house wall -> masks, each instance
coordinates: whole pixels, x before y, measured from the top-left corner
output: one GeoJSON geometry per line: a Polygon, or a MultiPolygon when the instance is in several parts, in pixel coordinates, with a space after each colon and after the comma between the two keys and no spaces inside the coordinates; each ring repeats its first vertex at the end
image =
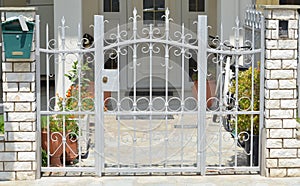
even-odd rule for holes
{"type": "MultiPolygon", "coordinates": [[[[103,15],[102,6],[103,1],[101,0],[86,0],[82,5],[82,22],[83,26],[82,27],[83,33],[87,33],[91,35],[93,35],[93,30],[89,26],[94,24],[94,15],[103,15]]],[[[218,5],[217,4],[217,0],[211,0],[206,2],[206,12],[208,16],[208,25],[212,26],[211,32],[212,36],[217,34],[217,22],[218,18],[216,8],[217,10],[218,5]]],[[[126,9],[126,14],[125,16],[127,21],[128,19],[132,13],[132,8],[134,7],[129,7],[130,5],[135,3],[128,1],[127,5],[123,8],[129,9],[127,11],[126,9]]],[[[183,20],[180,15],[171,15],[172,19],[173,18],[176,18],[177,24],[182,24],[183,20]]],[[[181,5],[177,7],[172,2],[172,9],[177,9],[183,7],[181,5]]],[[[106,19],[110,19],[109,16],[105,16],[106,19]]],[[[171,11],[171,14],[172,14],[177,11],[171,11]]],[[[194,26],[196,25],[191,25],[194,26]]]]}
{"type": "MultiPolygon", "coordinates": [[[[66,20],[64,24],[68,27],[65,40],[65,44],[66,48],[72,49],[77,48],[78,39],[78,35],[83,35],[77,32],[82,32],[82,28],[77,27],[79,24],[82,25],[82,0],[54,0],[54,37],[57,41],[61,41],[61,29],[55,29],[62,25],[62,20],[66,20]]],[[[63,80],[65,72],[62,71],[63,67],[59,67],[63,63],[59,63],[55,65],[55,82],[57,82],[55,92],[59,94],[59,95],[63,95],[64,93],[62,89],[58,88],[63,86],[63,83],[65,87],[70,87],[71,82],[67,81],[63,82],[63,80]]],[[[66,69],[71,69],[72,63],[77,60],[76,56],[72,55],[66,55],[66,61],[68,61],[64,64],[70,67],[66,69]]],[[[58,42],[56,47],[62,47],[61,43],[58,42]]]]}
{"type": "MultiPolygon", "coordinates": [[[[37,15],[40,15],[41,19],[40,24],[41,25],[40,27],[41,33],[46,33],[46,25],[48,25],[49,29],[53,31],[50,31],[49,34],[49,38],[54,38],[54,32],[53,34],[54,28],[54,17],[53,0],[27,0],[27,6],[32,7],[36,7],[37,9],[37,15]]],[[[46,56],[45,54],[41,54],[41,76],[45,76],[47,72],[46,71],[46,56]]],[[[46,46],[46,37],[41,37],[40,39],[41,43],[40,45],[44,47],[46,46]]],[[[49,72],[50,74],[54,74],[54,64],[51,60],[49,72]]]]}
{"type": "Polygon", "coordinates": [[[225,0],[227,1],[221,0],[217,0],[217,16],[218,18],[216,22],[218,27],[217,30],[217,34],[221,36],[221,24],[222,26],[224,40],[227,40],[232,38],[235,37],[231,35],[232,33],[232,28],[235,27],[235,20],[238,18],[240,22],[240,25],[242,25],[247,7],[248,6],[252,4],[252,0],[238,0],[240,1],[232,0],[225,0]]]}
{"type": "Polygon", "coordinates": [[[94,24],[94,15],[100,15],[100,0],[85,0],[83,4],[82,2],[82,25],[83,33],[87,33],[93,36],[94,35],[93,30],[92,26],[91,28],[90,26],[94,24]]]}
{"type": "Polygon", "coordinates": [[[22,7],[26,6],[26,0],[12,0],[14,1],[10,0],[2,0],[2,6],[9,7],[22,7]]]}

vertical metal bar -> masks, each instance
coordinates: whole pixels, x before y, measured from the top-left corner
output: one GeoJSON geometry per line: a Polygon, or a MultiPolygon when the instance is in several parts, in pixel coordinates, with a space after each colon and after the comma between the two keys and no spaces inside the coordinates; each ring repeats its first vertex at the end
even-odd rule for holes
{"type": "Polygon", "coordinates": [[[136,105],[137,107],[136,98],[136,82],[137,76],[136,78],[137,59],[137,46],[136,42],[137,36],[137,11],[134,7],[133,14],[133,38],[134,42],[133,47],[133,71],[134,69],[133,76],[133,103],[134,111],[136,111],[136,105]]]}
{"type": "Polygon", "coordinates": [[[184,101],[185,97],[184,93],[185,87],[184,88],[185,82],[184,83],[185,77],[185,48],[183,47],[185,43],[185,36],[184,23],[182,24],[181,39],[181,44],[182,42],[181,51],[181,116],[180,120],[181,128],[181,160],[180,158],[181,163],[181,167],[183,167],[183,163],[184,149],[184,143],[183,124],[183,120],[184,114],[183,116],[184,110],[184,101]]]}
{"type": "MultiPolygon", "coordinates": [[[[77,69],[75,69],[79,72],[77,72],[78,78],[77,76],[78,80],[78,99],[77,97],[78,101],[78,111],[81,111],[81,88],[82,88],[81,86],[82,82],[81,73],[82,67],[84,64],[82,56],[82,53],[79,53],[79,56],[77,60],[78,64],[77,62],[77,69]]],[[[78,41],[77,46],[80,51],[81,48],[81,27],[79,22],[78,27],[78,41]]]]}
{"type": "MultiPolygon", "coordinates": [[[[149,95],[149,109],[150,113],[152,112],[153,108],[153,90],[152,92],[153,84],[153,65],[152,61],[153,55],[153,43],[151,42],[149,44],[149,54],[150,58],[149,62],[150,76],[149,95]]],[[[150,119],[149,124],[149,132],[150,130],[149,139],[149,162],[150,168],[152,165],[152,114],[150,114],[149,119],[150,119]]],[[[152,41],[153,37],[153,24],[150,24],[149,36],[150,40],[151,41],[152,41]]]]}
{"type": "MultiPolygon", "coordinates": [[[[102,86],[99,86],[99,88],[95,88],[95,127],[96,125],[95,132],[95,146],[96,154],[95,152],[96,174],[97,176],[101,176],[103,171],[104,171],[104,110],[103,93],[102,86]]],[[[104,43],[104,17],[99,15],[95,15],[94,17],[95,27],[94,25],[95,41],[95,85],[102,85],[101,78],[102,80],[102,71],[104,68],[104,55],[103,51],[104,43]]]]}
{"type": "MultiPolygon", "coordinates": [[[[82,75],[81,71],[82,67],[84,64],[83,57],[83,53],[79,53],[78,65],[78,88],[78,111],[81,111],[82,100],[81,97],[81,73],[82,75]]],[[[82,163],[80,153],[81,155],[81,142],[78,140],[82,138],[81,133],[82,135],[82,121],[81,116],[83,115],[79,115],[78,121],[79,129],[79,133],[77,138],[76,136],[76,139],[78,143],[78,152],[79,156],[78,157],[79,161],[79,165],[80,167],[82,163]]],[[[82,33],[81,30],[81,26],[79,22],[78,27],[78,37],[77,46],[80,51],[82,49],[81,44],[81,37],[82,33]]],[[[68,137],[70,135],[69,133],[68,137]]],[[[71,96],[73,96],[72,94],[71,96]]]]}
{"type": "Polygon", "coordinates": [[[67,133],[66,126],[66,115],[62,115],[62,119],[63,125],[62,124],[63,130],[62,138],[63,152],[63,167],[66,167],[66,146],[67,148],[66,143],[66,137],[67,133]]]}
{"type": "Polygon", "coordinates": [[[41,176],[41,168],[42,164],[41,162],[42,158],[41,153],[41,117],[40,113],[41,109],[41,97],[40,74],[40,29],[40,22],[39,15],[37,15],[35,16],[36,26],[36,36],[35,34],[36,42],[36,46],[35,51],[36,63],[35,61],[36,67],[36,92],[36,98],[37,102],[36,106],[37,116],[36,138],[36,155],[37,159],[36,164],[36,177],[38,180],[41,176]]]}
{"type": "MultiPolygon", "coordinates": [[[[47,107],[47,111],[49,111],[50,107],[49,98],[50,100],[50,85],[49,81],[50,83],[49,77],[50,79],[50,70],[49,57],[49,53],[46,53],[46,91],[47,107]]],[[[48,51],[49,47],[49,26],[50,25],[46,24],[46,48],[48,51]]]]}
{"type": "MultiPolygon", "coordinates": [[[[236,74],[235,79],[236,81],[234,87],[235,85],[235,93],[236,97],[235,106],[235,110],[239,110],[239,102],[238,91],[239,93],[238,85],[239,63],[239,56],[237,55],[235,55],[235,70],[236,74]]],[[[239,29],[240,29],[239,21],[240,20],[236,19],[236,25],[234,38],[235,36],[234,45],[234,49],[236,50],[240,50],[240,45],[239,41],[240,35],[239,29]]],[[[238,124],[238,119],[236,119],[235,122],[235,136],[236,140],[235,143],[237,143],[238,133],[237,134],[238,124]]],[[[237,150],[237,145],[235,145],[235,150],[234,161],[235,161],[234,165],[237,166],[237,155],[238,157],[237,150]]],[[[238,117],[238,114],[235,116],[238,117]]]]}
{"type": "MultiPolygon", "coordinates": [[[[65,69],[65,65],[66,59],[65,61],[66,55],[65,53],[62,53],[62,61],[61,68],[62,68],[60,76],[62,77],[62,83],[63,91],[62,89],[63,95],[62,94],[63,99],[62,104],[63,111],[65,111],[66,100],[65,95],[65,75],[64,77],[65,71],[64,73],[65,69]]],[[[65,50],[65,21],[64,16],[61,21],[61,42],[62,50],[65,50]]]]}
{"type": "Polygon", "coordinates": [[[197,126],[198,124],[197,131],[198,136],[197,153],[197,165],[198,171],[202,174],[200,175],[205,175],[206,165],[206,145],[205,140],[206,142],[206,136],[205,132],[206,128],[206,85],[207,65],[207,29],[207,16],[203,15],[199,15],[198,18],[197,37],[198,41],[197,68],[198,78],[198,107],[197,126]]]}
{"type": "MultiPolygon", "coordinates": [[[[65,107],[66,105],[66,98],[65,91],[66,93],[65,80],[65,76],[66,64],[66,53],[63,53],[62,60],[62,68],[61,72],[60,77],[62,77],[63,91],[62,90],[63,102],[62,100],[63,111],[67,110],[66,109],[65,107]]],[[[63,149],[63,167],[67,166],[66,165],[66,151],[65,153],[66,147],[66,130],[65,115],[62,116],[63,123],[62,127],[63,127],[62,141],[63,149]]],[[[65,24],[65,20],[66,19],[62,18],[61,23],[62,24],[61,29],[61,34],[62,50],[65,50],[65,28],[66,30],[65,24]]]]}
{"type": "MultiPolygon", "coordinates": [[[[169,105],[168,102],[168,88],[169,64],[169,45],[167,44],[165,44],[165,111],[167,114],[169,105]]],[[[164,139],[165,147],[165,165],[163,166],[166,166],[168,162],[167,163],[168,155],[168,116],[166,113],[165,118],[165,141],[164,139]]],[[[166,43],[168,42],[169,38],[169,9],[167,8],[165,12],[165,39],[166,43]]]]}
{"type": "MultiPolygon", "coordinates": [[[[252,70],[251,75],[252,73],[251,80],[251,111],[255,110],[254,109],[254,101],[255,87],[254,80],[255,76],[254,72],[255,64],[255,57],[254,59],[255,54],[251,54],[251,58],[252,70]]],[[[253,139],[254,131],[253,114],[251,114],[251,121],[250,138],[250,167],[252,167],[253,157],[253,139]]],[[[252,29],[252,45],[251,47],[253,51],[255,48],[255,27],[253,24],[252,29]]]]}
{"type": "MultiPolygon", "coordinates": [[[[260,108],[259,129],[259,140],[261,145],[262,142],[262,134],[264,126],[264,100],[265,102],[264,95],[264,88],[265,80],[264,82],[265,73],[264,69],[265,65],[264,66],[265,58],[264,54],[265,42],[265,20],[263,14],[261,17],[261,54],[260,59],[261,57],[260,72],[260,108]]],[[[262,150],[261,146],[260,144],[259,146],[259,161],[258,166],[259,166],[261,170],[265,168],[261,166],[261,156],[262,150]]]]}
{"type": "MultiPolygon", "coordinates": [[[[49,57],[49,53],[46,53],[46,95],[47,107],[47,111],[49,111],[50,107],[49,98],[50,100],[50,94],[49,90],[50,90],[49,80],[50,72],[49,57]]],[[[47,165],[49,168],[50,164],[50,119],[48,115],[47,117],[47,165]]],[[[49,47],[49,27],[47,23],[46,28],[46,48],[48,51],[49,47]]]]}
{"type": "MultiPolygon", "coordinates": [[[[120,112],[120,51],[121,53],[119,44],[117,50],[117,62],[118,77],[118,82],[117,99],[117,111],[120,112]]],[[[120,125],[121,125],[120,121],[120,117],[118,114],[117,118],[118,128],[118,142],[117,151],[118,153],[117,158],[118,168],[120,168],[120,144],[121,140],[120,125]]],[[[117,39],[117,43],[121,42],[120,41],[120,27],[118,23],[117,29],[118,35],[117,39]]]]}
{"type": "MultiPolygon", "coordinates": [[[[134,89],[133,96],[134,94],[133,101],[133,110],[134,112],[137,111],[137,98],[136,92],[137,86],[136,88],[137,80],[137,41],[136,43],[137,35],[137,11],[138,10],[134,9],[133,14],[133,38],[134,42],[133,47],[133,77],[134,89]]],[[[136,141],[137,143],[136,136],[136,115],[133,116],[134,124],[133,122],[134,127],[133,136],[133,162],[135,166],[136,164],[136,141]]]]}
{"type": "MultiPolygon", "coordinates": [[[[223,79],[223,75],[224,71],[223,67],[223,63],[224,59],[227,63],[227,58],[225,58],[225,55],[221,54],[217,54],[220,55],[219,62],[219,70],[220,68],[219,77],[219,85],[218,83],[219,89],[219,104],[219,111],[226,111],[226,108],[224,104],[225,103],[224,99],[223,88],[225,79],[223,79]]],[[[219,165],[221,165],[222,157],[222,150],[221,151],[220,149],[222,149],[222,134],[222,130],[219,130],[219,151],[219,165]]],[[[221,22],[220,31],[220,41],[222,42],[224,41],[223,30],[223,25],[221,22]]],[[[219,129],[222,129],[222,123],[224,118],[223,115],[219,115],[219,129]]],[[[224,50],[224,46],[222,44],[220,50],[224,50]]]]}

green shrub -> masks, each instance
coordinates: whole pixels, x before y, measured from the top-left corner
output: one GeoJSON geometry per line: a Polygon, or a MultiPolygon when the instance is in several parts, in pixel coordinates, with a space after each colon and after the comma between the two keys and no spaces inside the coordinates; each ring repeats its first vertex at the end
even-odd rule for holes
{"type": "MultiPolygon", "coordinates": [[[[239,110],[246,111],[251,111],[251,107],[252,87],[252,68],[251,66],[248,70],[239,72],[238,79],[238,88],[239,110]]],[[[253,115],[253,117],[251,117],[251,115],[244,114],[242,114],[237,116],[237,131],[238,133],[243,132],[251,132],[251,120],[253,120],[253,130],[252,134],[257,135],[259,134],[259,115],[253,115]]],[[[254,87],[253,98],[254,96],[253,105],[253,111],[258,111],[259,109],[260,84],[259,67],[254,69],[254,87]]],[[[235,94],[235,85],[236,81],[234,79],[233,84],[234,86],[230,88],[230,92],[234,94],[235,94]]],[[[234,129],[234,121],[232,124],[234,129]]]]}
{"type": "Polygon", "coordinates": [[[48,158],[47,152],[45,150],[41,149],[42,155],[42,166],[45,167],[47,166],[47,162],[48,158]]]}
{"type": "Polygon", "coordinates": [[[47,116],[41,116],[41,129],[43,130],[47,130],[47,116]]]}

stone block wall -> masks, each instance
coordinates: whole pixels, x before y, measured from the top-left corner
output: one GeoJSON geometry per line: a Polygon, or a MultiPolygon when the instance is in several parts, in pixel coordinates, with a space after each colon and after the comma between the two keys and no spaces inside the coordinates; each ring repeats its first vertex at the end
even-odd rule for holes
{"type": "Polygon", "coordinates": [[[3,73],[3,91],[5,130],[4,138],[0,142],[0,180],[12,180],[16,179],[20,180],[25,179],[35,179],[36,161],[36,151],[35,153],[36,145],[36,116],[35,109],[36,111],[35,100],[35,61],[27,62],[10,62],[6,61],[2,63],[3,73]]]}
{"type": "Polygon", "coordinates": [[[266,139],[265,143],[266,149],[263,149],[265,154],[265,162],[266,172],[267,176],[274,177],[296,176],[300,176],[300,142],[296,137],[296,132],[297,124],[296,120],[297,114],[297,76],[298,54],[298,25],[299,15],[297,11],[300,7],[296,6],[285,7],[281,6],[265,6],[264,11],[266,26],[265,37],[266,35],[265,48],[265,117],[266,139]],[[280,37],[279,34],[280,30],[279,25],[281,21],[286,21],[288,25],[287,37],[280,37]]]}
{"type": "Polygon", "coordinates": [[[36,178],[36,172],[37,168],[36,164],[37,160],[36,153],[36,141],[37,137],[36,130],[36,94],[35,77],[36,75],[34,55],[34,49],[31,50],[32,56],[30,60],[13,60],[15,61],[5,60],[4,53],[2,50],[2,68],[3,90],[4,111],[5,129],[5,135],[0,137],[0,180],[28,180],[36,178]]]}

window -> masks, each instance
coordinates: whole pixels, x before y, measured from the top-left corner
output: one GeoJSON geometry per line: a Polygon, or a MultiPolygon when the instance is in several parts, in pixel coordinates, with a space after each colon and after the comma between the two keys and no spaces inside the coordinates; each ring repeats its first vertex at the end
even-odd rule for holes
{"type": "Polygon", "coordinates": [[[205,0],[189,0],[189,11],[192,12],[204,12],[205,10],[205,0]]]}
{"type": "Polygon", "coordinates": [[[163,0],[144,0],[143,3],[143,16],[144,24],[152,24],[158,26],[162,25],[163,23],[163,19],[162,17],[165,13],[165,1],[163,0]]]}
{"type": "Polygon", "coordinates": [[[104,12],[119,12],[119,0],[104,0],[104,12]]]}
{"type": "Polygon", "coordinates": [[[300,5],[300,0],[280,0],[280,5],[300,5]]]}

